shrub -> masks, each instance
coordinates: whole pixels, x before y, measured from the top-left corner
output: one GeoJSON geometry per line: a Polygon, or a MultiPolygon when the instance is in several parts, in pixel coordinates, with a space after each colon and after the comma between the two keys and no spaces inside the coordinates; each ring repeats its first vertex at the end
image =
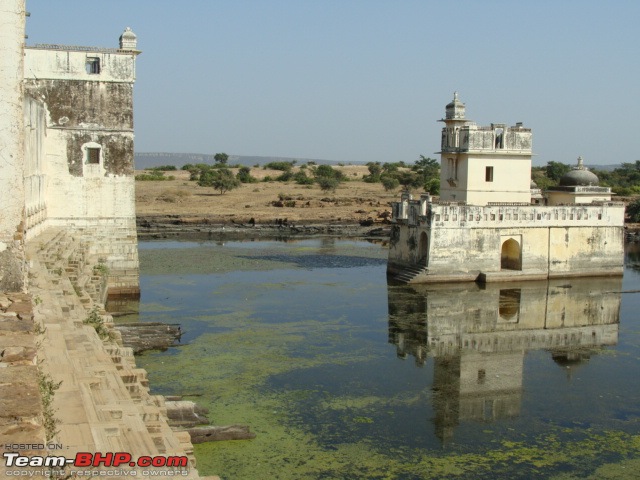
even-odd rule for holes
{"type": "Polygon", "coordinates": [[[291,170],[293,166],[293,162],[270,162],[266,164],[265,164],[263,168],[266,169],[270,169],[274,170],[285,171],[286,172],[291,170]]]}
{"type": "Polygon", "coordinates": [[[152,170],[135,176],[135,181],[161,181],[174,180],[175,178],[174,176],[170,176],[166,177],[165,176],[163,171],[156,170],[152,170]]]}
{"type": "Polygon", "coordinates": [[[275,180],[278,181],[283,182],[287,182],[293,179],[294,178],[294,174],[289,170],[287,170],[276,178],[275,180]]]}
{"type": "Polygon", "coordinates": [[[150,170],[155,171],[175,171],[177,170],[176,166],[172,165],[165,165],[163,166],[159,166],[151,168],[150,170]]]}
{"type": "Polygon", "coordinates": [[[311,185],[314,183],[314,179],[306,175],[307,174],[303,171],[301,170],[294,174],[293,178],[296,183],[302,185],[311,185]]]}
{"type": "Polygon", "coordinates": [[[251,175],[251,171],[250,167],[242,166],[236,175],[236,177],[240,182],[245,183],[254,183],[259,182],[257,181],[259,180],[251,175]]]}
{"type": "Polygon", "coordinates": [[[322,176],[320,177],[316,178],[316,182],[320,187],[322,191],[335,191],[338,186],[340,182],[337,178],[322,176]]]}
{"type": "Polygon", "coordinates": [[[43,410],[43,426],[45,430],[45,437],[46,441],[52,440],[58,433],[57,427],[58,423],[58,419],[55,418],[53,405],[53,401],[56,391],[60,388],[62,381],[58,382],[54,382],[51,376],[42,372],[39,368],[38,371],[38,381],[43,410]]]}
{"type": "Polygon", "coordinates": [[[93,308],[83,323],[89,325],[93,327],[100,338],[104,340],[110,338],[110,333],[108,329],[104,324],[104,320],[103,319],[98,312],[97,308],[93,308]]]}

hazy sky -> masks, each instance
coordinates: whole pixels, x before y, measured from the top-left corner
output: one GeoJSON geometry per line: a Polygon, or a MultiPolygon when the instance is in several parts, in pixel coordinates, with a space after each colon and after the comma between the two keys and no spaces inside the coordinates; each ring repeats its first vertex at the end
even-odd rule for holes
{"type": "Polygon", "coordinates": [[[640,0],[433,1],[391,0],[26,0],[31,17],[27,19],[28,44],[43,43],[116,47],[120,33],[129,25],[138,36],[137,82],[134,89],[136,150],[314,158],[350,162],[416,160],[421,154],[434,157],[439,146],[444,108],[456,90],[467,107],[467,117],[480,124],[520,122],[533,129],[534,165],[553,160],[572,164],[582,154],[587,165],[629,162],[639,159],[640,73],[640,0]]]}

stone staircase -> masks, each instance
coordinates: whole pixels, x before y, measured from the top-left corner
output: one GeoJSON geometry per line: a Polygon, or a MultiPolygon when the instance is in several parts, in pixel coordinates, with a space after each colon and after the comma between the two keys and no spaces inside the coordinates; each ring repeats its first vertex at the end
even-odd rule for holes
{"type": "Polygon", "coordinates": [[[30,268],[30,288],[32,296],[40,300],[34,307],[34,321],[46,330],[42,336],[39,355],[43,360],[41,367],[56,383],[62,382],[54,397],[55,417],[59,420],[54,442],[62,445],[68,458],[78,452],[129,452],[134,457],[164,455],[189,457],[190,466],[188,475],[180,478],[199,479],[189,435],[185,432],[174,432],[168,425],[163,396],[150,395],[146,371],[136,367],[132,350],[123,346],[111,316],[105,313],[102,301],[106,294],[105,273],[93,268],[101,262],[90,254],[81,240],[62,230],[49,229],[31,241],[27,251],[30,268]],[[84,321],[91,317],[100,320],[100,331],[84,321]]]}
{"type": "Polygon", "coordinates": [[[394,275],[390,276],[390,280],[399,283],[408,284],[416,277],[427,270],[426,267],[418,265],[411,265],[405,267],[402,272],[394,275]]]}

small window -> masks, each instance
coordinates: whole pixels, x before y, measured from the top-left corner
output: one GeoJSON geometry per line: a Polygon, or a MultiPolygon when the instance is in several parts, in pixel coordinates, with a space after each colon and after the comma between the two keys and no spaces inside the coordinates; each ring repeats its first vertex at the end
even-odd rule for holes
{"type": "Polygon", "coordinates": [[[87,148],[87,164],[99,164],[100,162],[100,148],[87,148]]]}
{"type": "Polygon", "coordinates": [[[99,74],[100,72],[100,59],[96,57],[87,57],[86,64],[86,73],[91,74],[99,74]]]}
{"type": "Polygon", "coordinates": [[[493,167],[491,166],[487,166],[485,172],[485,181],[488,182],[493,182],[493,167]]]}

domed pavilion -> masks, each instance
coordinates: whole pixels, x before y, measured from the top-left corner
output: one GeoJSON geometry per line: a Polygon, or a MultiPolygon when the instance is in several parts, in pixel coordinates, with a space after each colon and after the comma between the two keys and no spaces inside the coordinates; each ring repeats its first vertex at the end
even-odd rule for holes
{"type": "Polygon", "coordinates": [[[584,165],[582,157],[578,157],[577,165],[559,179],[559,185],[548,189],[545,193],[548,205],[590,204],[596,202],[606,202],[611,201],[611,187],[599,187],[599,178],[584,165]]]}

